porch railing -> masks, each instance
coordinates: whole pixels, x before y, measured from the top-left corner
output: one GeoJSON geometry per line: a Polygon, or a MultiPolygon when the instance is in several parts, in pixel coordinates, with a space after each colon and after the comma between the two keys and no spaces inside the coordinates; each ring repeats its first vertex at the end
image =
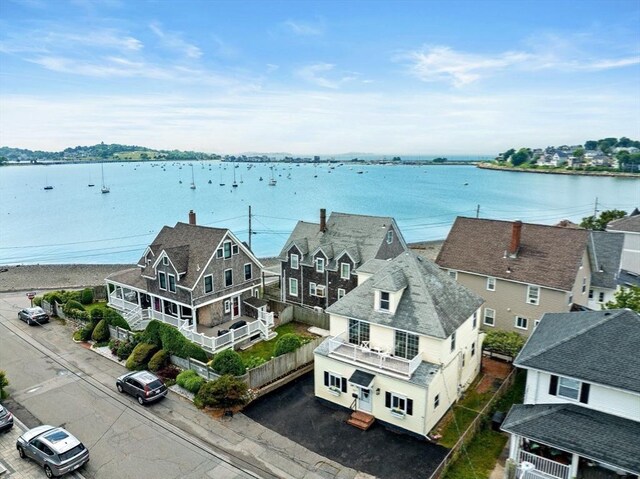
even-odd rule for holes
{"type": "Polygon", "coordinates": [[[569,479],[569,466],[525,451],[520,451],[520,463],[524,461],[528,462],[534,465],[536,471],[529,471],[532,473],[542,473],[545,475],[531,476],[531,479],[536,477],[547,478],[549,477],[561,479],[569,479]]]}

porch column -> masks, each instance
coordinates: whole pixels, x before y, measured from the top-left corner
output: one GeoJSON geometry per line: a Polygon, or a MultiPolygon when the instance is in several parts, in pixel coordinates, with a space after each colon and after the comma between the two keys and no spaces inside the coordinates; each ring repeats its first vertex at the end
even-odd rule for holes
{"type": "Polygon", "coordinates": [[[513,460],[517,465],[519,461],[518,454],[519,456],[519,449],[520,437],[514,434],[511,434],[510,437],[509,458],[513,460]]]}
{"type": "Polygon", "coordinates": [[[577,477],[578,473],[578,469],[579,455],[574,453],[573,452],[571,463],[569,469],[569,478],[572,478],[577,477]]]}

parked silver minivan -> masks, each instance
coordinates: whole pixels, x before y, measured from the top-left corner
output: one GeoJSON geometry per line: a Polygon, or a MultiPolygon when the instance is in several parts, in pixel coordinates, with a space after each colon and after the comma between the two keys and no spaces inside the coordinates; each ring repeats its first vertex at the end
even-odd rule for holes
{"type": "Polygon", "coordinates": [[[28,430],[17,439],[16,447],[21,458],[30,458],[44,468],[46,475],[50,478],[62,475],[77,469],[89,461],[89,451],[80,441],[63,428],[44,425],[28,430]]]}

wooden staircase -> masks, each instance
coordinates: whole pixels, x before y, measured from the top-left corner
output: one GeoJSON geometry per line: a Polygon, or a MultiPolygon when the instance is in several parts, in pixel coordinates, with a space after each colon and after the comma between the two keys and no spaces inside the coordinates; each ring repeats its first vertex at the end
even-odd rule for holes
{"type": "Polygon", "coordinates": [[[365,413],[361,411],[354,411],[346,423],[365,431],[371,427],[375,421],[375,417],[369,414],[365,413]]]}

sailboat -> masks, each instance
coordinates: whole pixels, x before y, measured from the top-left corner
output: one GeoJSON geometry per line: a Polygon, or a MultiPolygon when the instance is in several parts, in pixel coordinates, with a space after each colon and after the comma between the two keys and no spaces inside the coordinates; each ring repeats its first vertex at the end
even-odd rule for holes
{"type": "Polygon", "coordinates": [[[110,192],[110,188],[109,187],[105,185],[104,176],[104,163],[101,163],[102,184],[101,193],[105,194],[110,192]]]}
{"type": "Polygon", "coordinates": [[[276,186],[277,182],[273,175],[273,167],[274,166],[270,167],[271,171],[271,178],[269,182],[269,186],[276,186]]]}
{"type": "Polygon", "coordinates": [[[196,189],[195,181],[194,180],[194,176],[193,165],[191,165],[192,175],[192,181],[190,187],[192,189],[196,189]]]}
{"type": "Polygon", "coordinates": [[[234,179],[232,185],[233,188],[237,188],[238,186],[237,181],[236,183],[236,179],[235,168],[237,168],[237,165],[234,169],[233,172],[234,170],[234,179]]]}
{"type": "Polygon", "coordinates": [[[222,169],[220,169],[220,181],[219,185],[221,186],[225,186],[225,183],[223,182],[222,175],[222,169]]]}
{"type": "Polygon", "coordinates": [[[53,186],[49,185],[48,180],[48,175],[46,178],[45,187],[44,185],[44,190],[52,190],[53,188],[53,186]]]}

